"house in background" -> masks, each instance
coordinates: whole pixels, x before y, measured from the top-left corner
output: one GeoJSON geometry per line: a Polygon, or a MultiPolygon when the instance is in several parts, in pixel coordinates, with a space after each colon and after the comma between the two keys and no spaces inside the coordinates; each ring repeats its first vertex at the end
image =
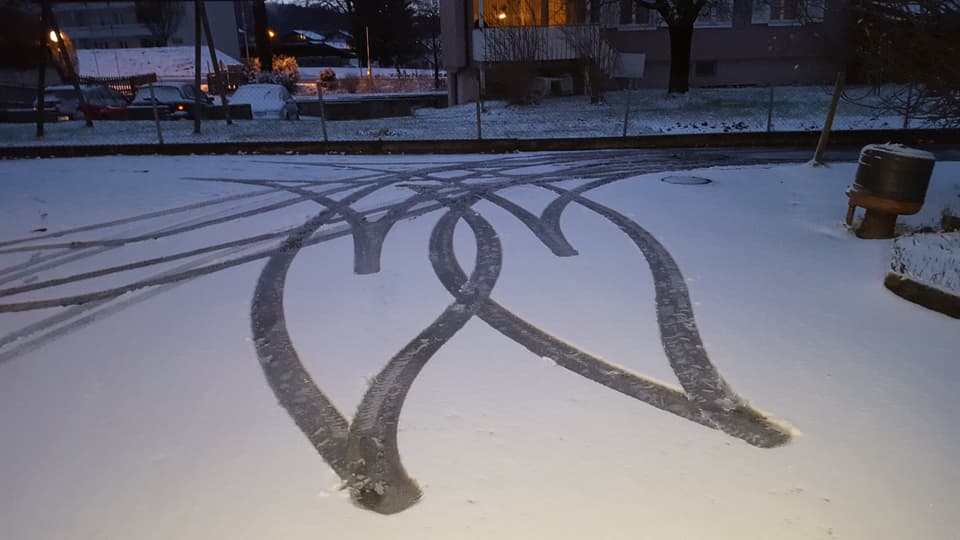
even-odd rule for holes
{"type": "Polygon", "coordinates": [[[355,57],[355,53],[350,49],[346,41],[346,33],[341,31],[334,31],[327,34],[301,29],[295,29],[273,39],[271,46],[274,54],[296,57],[299,66],[338,66],[347,65],[350,59],[355,57]]]}
{"type": "MultiPolygon", "coordinates": [[[[108,49],[154,47],[162,45],[144,22],[138,18],[135,1],[87,1],[83,2],[52,2],[61,29],[72,39],[76,49],[108,49]]],[[[241,58],[241,14],[250,0],[214,0],[205,2],[206,10],[215,44],[218,49],[235,58],[241,58]]],[[[176,27],[169,41],[169,46],[194,45],[194,11],[193,2],[177,2],[181,10],[180,22],[176,27]]]]}
{"type": "MultiPolygon", "coordinates": [[[[633,76],[639,76],[639,87],[666,89],[669,77],[670,45],[668,28],[658,13],[639,6],[632,0],[455,0],[441,3],[444,61],[448,74],[451,105],[476,99],[481,78],[486,90],[496,88],[498,73],[510,73],[499,68],[512,64],[531,66],[542,76],[570,75],[582,86],[586,49],[577,43],[601,40],[633,65],[633,76]]],[[[690,86],[709,86],[810,84],[830,82],[848,59],[846,0],[726,0],[701,12],[694,29],[691,57],[690,86]]]]}

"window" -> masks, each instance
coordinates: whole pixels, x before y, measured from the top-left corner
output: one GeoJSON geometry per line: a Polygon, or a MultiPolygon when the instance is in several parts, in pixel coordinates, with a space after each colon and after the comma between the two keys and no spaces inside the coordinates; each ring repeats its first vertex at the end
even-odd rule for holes
{"type": "Polygon", "coordinates": [[[751,22],[755,24],[786,25],[797,25],[807,22],[819,22],[823,20],[824,14],[824,0],[754,0],[752,17],[751,22]]]}
{"type": "Polygon", "coordinates": [[[701,11],[695,23],[695,27],[732,27],[733,4],[733,0],[725,0],[721,1],[708,3],[701,11]]]}
{"type": "Polygon", "coordinates": [[[618,0],[620,1],[605,6],[611,11],[605,18],[606,21],[616,23],[608,26],[634,26],[642,28],[656,28],[660,21],[659,14],[655,11],[641,5],[633,0],[618,0]]]}

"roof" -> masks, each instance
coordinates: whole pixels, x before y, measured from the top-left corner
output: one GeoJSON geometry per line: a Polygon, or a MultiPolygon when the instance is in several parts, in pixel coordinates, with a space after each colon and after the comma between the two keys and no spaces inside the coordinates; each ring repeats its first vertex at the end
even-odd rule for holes
{"type": "MultiPolygon", "coordinates": [[[[174,79],[191,80],[194,75],[194,48],[190,46],[114,49],[77,49],[78,69],[81,76],[114,77],[122,77],[155,72],[160,79],[174,79]]],[[[204,48],[201,66],[201,76],[206,77],[212,70],[210,59],[206,48],[204,48]]],[[[238,64],[241,62],[217,50],[217,58],[223,65],[238,64]]]]}
{"type": "Polygon", "coordinates": [[[323,42],[326,38],[322,35],[318,33],[312,31],[299,29],[294,29],[292,32],[304,35],[307,38],[312,41],[316,41],[323,42]]]}

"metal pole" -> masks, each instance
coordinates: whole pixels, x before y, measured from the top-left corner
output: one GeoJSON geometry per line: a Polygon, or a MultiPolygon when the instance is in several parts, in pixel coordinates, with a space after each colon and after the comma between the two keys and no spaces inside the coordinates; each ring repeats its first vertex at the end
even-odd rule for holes
{"type": "Polygon", "coordinates": [[[774,87],[770,85],[769,92],[768,108],[767,123],[767,131],[768,133],[772,131],[772,118],[774,99],[774,87]]]}
{"type": "Polygon", "coordinates": [[[369,31],[369,27],[367,26],[365,27],[366,41],[367,69],[367,73],[368,79],[371,78],[371,57],[370,48],[369,31]]]}
{"type": "Polygon", "coordinates": [[[152,81],[148,84],[152,105],[153,114],[156,126],[157,133],[158,139],[158,144],[163,145],[164,143],[162,135],[158,111],[157,106],[157,101],[155,97],[154,86],[152,81]]]}
{"type": "Polygon", "coordinates": [[[829,137],[837,107],[842,93],[845,82],[845,71],[840,71],[837,76],[835,87],[829,111],[817,147],[813,161],[815,165],[824,165],[823,156],[829,137]]]}
{"type": "Polygon", "coordinates": [[[625,137],[627,136],[629,116],[630,109],[631,103],[631,99],[633,80],[628,78],[627,93],[627,97],[624,116],[623,128],[623,132],[622,136],[625,137]]]}
{"type": "Polygon", "coordinates": [[[324,143],[328,143],[328,135],[325,116],[324,99],[322,86],[320,79],[317,82],[317,87],[320,105],[320,109],[321,123],[323,139],[324,143]]]}
{"type": "Polygon", "coordinates": [[[194,0],[194,24],[195,28],[194,37],[195,41],[194,52],[195,67],[194,72],[195,91],[194,110],[194,127],[193,134],[201,134],[201,97],[200,93],[201,77],[201,9],[200,0],[194,0]]]}
{"type": "Polygon", "coordinates": [[[42,48],[39,63],[37,94],[37,106],[36,137],[43,137],[45,128],[44,124],[45,118],[45,88],[48,47],[47,42],[48,38],[47,33],[48,24],[46,18],[46,0],[44,0],[44,5],[41,10],[41,26],[43,34],[42,41],[42,48]]]}
{"type": "MultiPolygon", "coordinates": [[[[230,115],[229,104],[227,99],[226,90],[227,83],[225,74],[220,69],[206,11],[204,0],[199,0],[200,10],[203,27],[204,32],[215,75],[215,80],[219,81],[220,85],[220,95],[225,118],[227,125],[232,125],[232,120],[230,115]]],[[[197,92],[201,91],[198,86],[197,92]]]]}
{"type": "Polygon", "coordinates": [[[912,105],[912,99],[913,85],[912,83],[908,85],[908,90],[905,110],[904,112],[903,129],[909,128],[910,120],[910,116],[912,105]]]}
{"type": "Polygon", "coordinates": [[[480,78],[478,75],[477,82],[477,87],[476,114],[476,120],[477,140],[482,140],[481,115],[482,104],[481,103],[481,85],[480,78]]]}

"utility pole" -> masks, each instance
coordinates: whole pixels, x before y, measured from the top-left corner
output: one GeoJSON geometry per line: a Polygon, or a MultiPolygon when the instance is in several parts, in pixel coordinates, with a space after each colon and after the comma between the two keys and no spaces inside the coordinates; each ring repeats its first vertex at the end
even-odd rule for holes
{"type": "MultiPolygon", "coordinates": [[[[204,0],[199,0],[200,12],[203,28],[215,74],[215,80],[219,82],[220,86],[220,95],[225,118],[227,125],[232,125],[226,93],[227,79],[226,75],[221,71],[217,57],[212,34],[210,28],[205,6],[204,0]]],[[[199,96],[200,90],[198,86],[196,90],[199,96]]]]}
{"type": "Polygon", "coordinates": [[[195,41],[194,52],[195,67],[194,72],[195,91],[194,110],[194,128],[193,133],[198,136],[201,132],[201,97],[200,93],[201,77],[201,5],[200,0],[194,0],[194,24],[195,28],[194,37],[195,41]]]}
{"type": "Polygon", "coordinates": [[[40,55],[39,64],[37,92],[37,104],[36,137],[43,137],[45,128],[44,124],[45,118],[45,85],[48,49],[47,41],[48,39],[47,31],[48,26],[46,16],[47,12],[46,5],[47,0],[43,0],[43,4],[41,10],[41,30],[43,33],[42,42],[42,49],[40,55]]]}
{"type": "Polygon", "coordinates": [[[253,0],[253,8],[255,39],[256,52],[260,61],[260,69],[263,71],[272,71],[272,56],[270,40],[268,33],[268,25],[266,9],[264,0],[253,0]]]}
{"type": "Polygon", "coordinates": [[[86,101],[86,97],[81,90],[79,83],[79,76],[77,71],[74,66],[62,34],[60,30],[54,13],[47,0],[43,0],[41,4],[41,9],[46,12],[46,18],[51,28],[53,33],[51,37],[57,43],[59,54],[62,60],[67,67],[67,72],[68,76],[71,80],[78,97],[80,109],[84,114],[86,127],[93,127],[92,119],[90,114],[90,110],[86,101]]]}

